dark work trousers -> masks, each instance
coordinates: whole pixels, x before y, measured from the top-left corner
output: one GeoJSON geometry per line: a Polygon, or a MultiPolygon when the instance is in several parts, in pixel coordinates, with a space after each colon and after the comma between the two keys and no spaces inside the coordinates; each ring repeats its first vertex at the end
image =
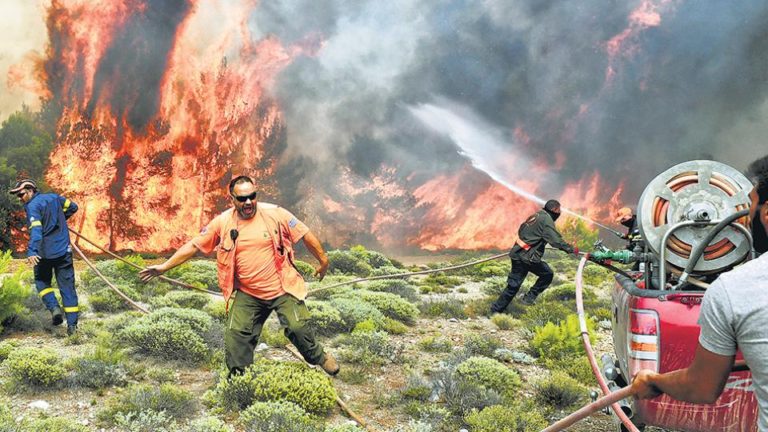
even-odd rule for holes
{"type": "Polygon", "coordinates": [[[63,309],[65,313],[68,326],[72,326],[77,325],[79,316],[78,297],[75,288],[75,272],[73,266],[71,251],[66,254],[60,257],[51,259],[41,258],[38,264],[34,268],[34,276],[36,289],[39,296],[48,310],[52,310],[59,306],[52,287],[52,280],[55,273],[55,275],[59,291],[62,299],[63,309]]]}
{"type": "Polygon", "coordinates": [[[532,301],[549,286],[552,281],[554,276],[553,272],[546,262],[542,261],[537,263],[528,263],[518,260],[512,259],[512,267],[507,280],[507,286],[496,301],[492,304],[491,309],[492,313],[499,313],[503,312],[518,292],[529,271],[539,277],[526,295],[526,299],[532,301]]]}
{"type": "Polygon", "coordinates": [[[249,295],[241,291],[235,291],[228,313],[227,327],[225,331],[225,357],[227,366],[230,371],[237,370],[243,370],[253,363],[255,349],[259,340],[263,325],[273,310],[277,313],[279,322],[284,329],[285,335],[299,351],[308,363],[313,365],[321,363],[324,359],[324,352],[322,346],[317,342],[313,330],[308,326],[309,312],[305,303],[288,294],[283,295],[271,300],[262,300],[249,295]]]}

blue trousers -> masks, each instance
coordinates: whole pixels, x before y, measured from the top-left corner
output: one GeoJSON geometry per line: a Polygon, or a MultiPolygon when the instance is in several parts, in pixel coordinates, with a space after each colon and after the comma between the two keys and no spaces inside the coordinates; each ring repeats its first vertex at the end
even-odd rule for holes
{"type": "Polygon", "coordinates": [[[39,296],[48,310],[52,310],[59,305],[54,293],[54,289],[51,287],[54,274],[58,285],[68,326],[72,326],[77,324],[79,315],[78,298],[75,288],[75,274],[73,265],[71,252],[68,252],[61,257],[50,259],[41,258],[40,262],[34,268],[34,273],[35,285],[39,296]]]}

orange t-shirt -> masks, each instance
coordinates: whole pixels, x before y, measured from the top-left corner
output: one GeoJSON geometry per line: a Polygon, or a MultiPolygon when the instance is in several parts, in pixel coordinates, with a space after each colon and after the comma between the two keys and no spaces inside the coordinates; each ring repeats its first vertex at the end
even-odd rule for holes
{"type": "MultiPolygon", "coordinates": [[[[257,214],[249,220],[237,219],[237,226],[238,233],[235,250],[235,273],[234,288],[262,300],[270,300],[285,294],[275,263],[275,258],[272,245],[272,237],[279,242],[277,226],[267,227],[267,223],[272,224],[272,220],[258,213],[258,206],[270,204],[262,203],[257,203],[257,214]],[[273,233],[271,238],[268,229],[272,229],[273,233]]],[[[278,208],[272,215],[276,220],[284,226],[289,227],[290,238],[293,243],[298,242],[310,229],[286,209],[278,208]]],[[[210,253],[218,244],[220,240],[218,234],[220,230],[221,218],[215,218],[193,242],[203,253],[210,253]]]]}

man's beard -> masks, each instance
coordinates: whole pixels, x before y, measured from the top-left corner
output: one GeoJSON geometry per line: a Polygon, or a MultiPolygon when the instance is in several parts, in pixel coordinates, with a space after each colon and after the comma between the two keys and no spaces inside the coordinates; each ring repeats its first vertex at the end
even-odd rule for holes
{"type": "Polygon", "coordinates": [[[766,228],[762,222],[760,218],[760,209],[759,207],[752,221],[751,228],[753,239],[753,245],[755,250],[758,254],[762,254],[768,252],[768,233],[766,233],[766,228]]]}

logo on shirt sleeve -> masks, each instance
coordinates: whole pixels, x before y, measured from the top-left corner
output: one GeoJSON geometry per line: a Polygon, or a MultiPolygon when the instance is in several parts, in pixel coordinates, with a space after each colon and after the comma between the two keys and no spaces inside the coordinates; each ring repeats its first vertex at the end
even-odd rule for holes
{"type": "Polygon", "coordinates": [[[294,228],[299,222],[298,219],[294,217],[290,220],[288,225],[289,225],[290,228],[294,228]]]}

